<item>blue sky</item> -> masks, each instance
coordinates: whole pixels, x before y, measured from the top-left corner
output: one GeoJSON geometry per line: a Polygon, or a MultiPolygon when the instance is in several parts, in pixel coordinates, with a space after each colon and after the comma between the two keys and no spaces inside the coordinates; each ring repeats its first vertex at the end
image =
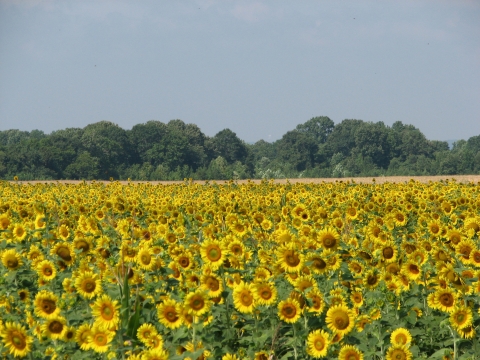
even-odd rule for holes
{"type": "Polygon", "coordinates": [[[12,129],[52,131],[69,127],[82,127],[101,120],[109,120],[126,129],[149,120],[169,121],[173,118],[197,124],[209,137],[228,127],[245,141],[252,142],[262,139],[272,141],[314,116],[328,116],[336,123],[348,118],[391,124],[398,120],[416,126],[431,140],[465,139],[480,133],[480,2],[476,1],[247,1],[121,1],[74,1],[0,0],[0,130],[12,129]]]}

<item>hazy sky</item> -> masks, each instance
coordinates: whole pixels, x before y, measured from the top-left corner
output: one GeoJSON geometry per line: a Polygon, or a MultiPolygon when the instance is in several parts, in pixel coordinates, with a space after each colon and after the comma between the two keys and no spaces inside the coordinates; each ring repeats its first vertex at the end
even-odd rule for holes
{"type": "Polygon", "coordinates": [[[196,124],[209,136],[229,127],[244,141],[274,140],[314,116],[329,116],[336,124],[346,118],[390,124],[398,120],[418,127],[428,138],[437,140],[464,139],[480,134],[480,1],[386,1],[227,1],[139,1],[64,1],[0,0],[0,130],[12,129],[52,131],[69,127],[82,127],[101,120],[109,120],[126,129],[149,120],[169,121],[173,118],[196,124]]]}

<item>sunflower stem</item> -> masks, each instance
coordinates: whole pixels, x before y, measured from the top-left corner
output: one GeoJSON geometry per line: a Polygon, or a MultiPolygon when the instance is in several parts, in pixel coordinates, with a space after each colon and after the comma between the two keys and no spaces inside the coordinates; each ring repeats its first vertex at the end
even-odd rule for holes
{"type": "Polygon", "coordinates": [[[453,330],[450,325],[449,327],[448,325],[448,329],[449,329],[451,334],[453,338],[454,351],[453,360],[456,360],[457,358],[457,339],[453,330]]]}

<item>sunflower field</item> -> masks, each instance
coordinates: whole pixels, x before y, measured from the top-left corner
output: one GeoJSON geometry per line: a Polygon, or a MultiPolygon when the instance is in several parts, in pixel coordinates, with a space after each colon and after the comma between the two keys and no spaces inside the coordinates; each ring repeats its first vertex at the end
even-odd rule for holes
{"type": "Polygon", "coordinates": [[[324,358],[345,360],[480,359],[480,239],[480,184],[453,181],[357,184],[353,181],[313,184],[261,182],[197,184],[187,180],[170,186],[135,183],[27,184],[0,182],[0,353],[2,358],[53,359],[106,359],[157,360],[162,359],[283,360],[324,358]]]}

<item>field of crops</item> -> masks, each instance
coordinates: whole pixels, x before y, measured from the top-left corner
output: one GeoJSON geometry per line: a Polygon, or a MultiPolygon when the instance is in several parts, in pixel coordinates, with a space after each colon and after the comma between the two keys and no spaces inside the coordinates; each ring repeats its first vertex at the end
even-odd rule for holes
{"type": "Polygon", "coordinates": [[[156,185],[127,183],[27,184],[0,182],[0,353],[2,358],[101,359],[157,360],[162,359],[253,359],[257,360],[326,358],[346,360],[375,359],[480,359],[480,343],[478,333],[480,322],[480,184],[444,180],[425,183],[415,182],[362,184],[349,181],[326,183],[254,182],[156,185]]]}

